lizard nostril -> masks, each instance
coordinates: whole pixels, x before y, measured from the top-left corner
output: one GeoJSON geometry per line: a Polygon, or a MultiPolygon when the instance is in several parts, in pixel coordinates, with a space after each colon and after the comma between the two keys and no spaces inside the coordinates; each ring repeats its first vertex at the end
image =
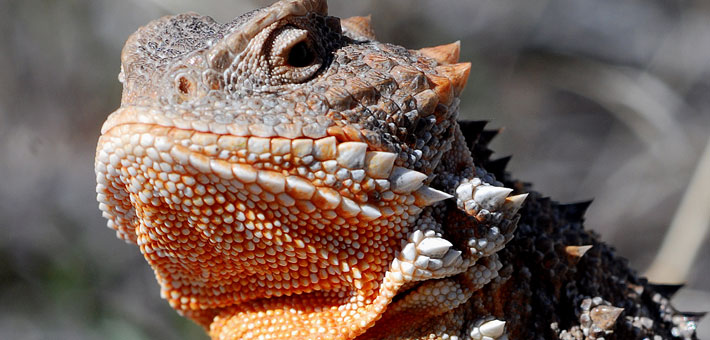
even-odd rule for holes
{"type": "Polygon", "coordinates": [[[185,95],[189,94],[192,90],[193,89],[193,85],[191,81],[190,81],[185,77],[180,77],[178,80],[178,89],[180,93],[185,95]]]}
{"type": "Polygon", "coordinates": [[[289,53],[288,58],[288,64],[294,67],[304,67],[310,65],[314,61],[315,57],[314,53],[308,46],[305,42],[301,42],[292,47],[289,53]]]}

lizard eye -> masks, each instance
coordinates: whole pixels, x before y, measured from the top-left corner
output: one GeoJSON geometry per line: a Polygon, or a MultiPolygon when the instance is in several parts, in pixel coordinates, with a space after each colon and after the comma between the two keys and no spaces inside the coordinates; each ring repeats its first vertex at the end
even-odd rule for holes
{"type": "Polygon", "coordinates": [[[312,64],[315,58],[315,52],[304,42],[300,42],[293,46],[290,51],[288,57],[288,64],[294,67],[304,67],[308,66],[312,64]]]}
{"type": "Polygon", "coordinates": [[[322,66],[322,60],[310,36],[309,31],[288,25],[281,28],[276,31],[270,44],[269,56],[268,60],[270,65],[272,78],[277,79],[282,83],[299,83],[304,82],[312,78],[322,66]]]}

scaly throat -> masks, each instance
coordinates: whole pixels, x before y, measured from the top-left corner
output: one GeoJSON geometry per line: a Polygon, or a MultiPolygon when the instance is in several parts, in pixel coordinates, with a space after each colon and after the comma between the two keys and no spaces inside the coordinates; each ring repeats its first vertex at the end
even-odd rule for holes
{"type": "Polygon", "coordinates": [[[211,330],[212,335],[268,332],[264,327],[253,329],[254,318],[307,336],[325,328],[335,338],[351,338],[365,331],[379,318],[410,273],[395,260],[397,253],[423,208],[452,196],[426,186],[427,174],[396,166],[396,154],[384,151],[372,151],[364,141],[343,140],[344,133],[317,139],[303,138],[289,139],[223,135],[135,122],[139,109],[123,108],[105,128],[99,142],[96,164],[99,199],[104,214],[122,238],[136,243],[155,271],[162,293],[174,308],[211,330]]]}

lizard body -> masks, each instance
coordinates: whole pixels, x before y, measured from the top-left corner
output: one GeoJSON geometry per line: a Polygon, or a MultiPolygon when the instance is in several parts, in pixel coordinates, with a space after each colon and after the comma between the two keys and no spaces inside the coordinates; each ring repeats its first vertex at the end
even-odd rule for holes
{"type": "Polygon", "coordinates": [[[557,205],[506,175],[502,161],[492,161],[486,145],[496,133],[484,129],[481,122],[457,122],[459,97],[467,79],[471,64],[458,62],[458,43],[414,50],[376,41],[367,17],[342,19],[328,16],[325,0],[287,0],[245,14],[224,25],[192,13],[157,19],[130,36],[123,50],[120,79],[124,85],[121,107],[106,120],[98,143],[95,166],[100,209],[120,238],[138,245],[155,272],[163,297],[180,313],[205,327],[214,339],[274,339],[297,338],[348,339],[478,339],[559,338],[564,339],[694,337],[692,317],[678,312],[582,226],[584,205],[557,205]]]}

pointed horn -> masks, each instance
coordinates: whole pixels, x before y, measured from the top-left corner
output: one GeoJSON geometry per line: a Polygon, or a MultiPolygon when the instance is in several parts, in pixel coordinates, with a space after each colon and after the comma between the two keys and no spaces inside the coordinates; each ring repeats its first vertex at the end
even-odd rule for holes
{"type": "Polygon", "coordinates": [[[442,191],[437,190],[427,186],[423,186],[415,192],[414,191],[415,204],[420,207],[424,207],[435,204],[440,201],[448,199],[454,197],[449,194],[442,191]]]}
{"type": "Polygon", "coordinates": [[[505,328],[506,322],[501,320],[494,319],[484,323],[479,326],[480,333],[486,338],[486,337],[494,339],[499,339],[503,335],[505,328]]]}
{"type": "Polygon", "coordinates": [[[426,180],[427,176],[426,174],[413,170],[401,167],[395,167],[389,178],[391,189],[393,192],[401,194],[408,194],[420,188],[423,184],[424,180],[426,180]]]}
{"type": "Polygon", "coordinates": [[[595,324],[604,330],[611,330],[616,322],[618,318],[625,309],[613,306],[601,305],[593,308],[590,313],[590,316],[594,324],[595,324]]]}
{"type": "Polygon", "coordinates": [[[499,207],[505,202],[506,198],[513,190],[509,188],[504,187],[500,187],[489,185],[483,185],[475,188],[473,195],[473,199],[481,206],[485,208],[490,210],[494,210],[499,207]]]}
{"type": "Polygon", "coordinates": [[[426,76],[432,86],[431,87],[437,95],[441,104],[448,105],[453,101],[455,95],[451,80],[444,76],[432,74],[427,74],[426,76]]]}
{"type": "Polygon", "coordinates": [[[471,62],[463,62],[465,63],[460,63],[448,65],[441,65],[436,68],[438,74],[446,77],[450,79],[454,89],[454,95],[459,96],[463,90],[468,80],[471,68],[471,62]]]}
{"type": "Polygon", "coordinates": [[[359,215],[360,219],[364,220],[365,221],[370,221],[378,218],[382,216],[382,212],[375,206],[371,204],[365,204],[360,206],[361,211],[359,215]]]}
{"type": "Polygon", "coordinates": [[[460,54],[460,41],[455,41],[457,42],[431,47],[422,48],[417,50],[425,56],[431,58],[435,60],[440,64],[453,64],[458,62],[460,54]]]}
{"type": "Polygon", "coordinates": [[[504,206],[509,212],[512,215],[516,214],[518,211],[522,206],[528,196],[528,193],[524,193],[526,194],[521,194],[513,196],[507,197],[504,206]]]}
{"type": "Polygon", "coordinates": [[[570,256],[578,259],[582,257],[588,251],[594,246],[591,245],[585,245],[581,246],[566,246],[565,248],[565,252],[570,256]]]}
{"type": "Polygon", "coordinates": [[[366,16],[355,16],[343,19],[341,19],[341,25],[345,30],[368,40],[375,40],[375,34],[373,29],[371,25],[371,14],[366,16]]]}
{"type": "Polygon", "coordinates": [[[371,177],[377,179],[384,179],[389,177],[392,171],[397,155],[393,153],[388,152],[376,151],[371,151],[366,153],[365,164],[365,169],[367,174],[371,177]]]}
{"type": "Polygon", "coordinates": [[[336,161],[342,166],[349,169],[359,169],[363,167],[365,163],[367,144],[360,142],[344,142],[337,145],[337,149],[338,155],[336,161]]]}
{"type": "Polygon", "coordinates": [[[416,245],[416,249],[423,255],[433,258],[439,259],[443,257],[453,245],[451,242],[443,238],[437,237],[426,237],[420,242],[416,245]]]}

